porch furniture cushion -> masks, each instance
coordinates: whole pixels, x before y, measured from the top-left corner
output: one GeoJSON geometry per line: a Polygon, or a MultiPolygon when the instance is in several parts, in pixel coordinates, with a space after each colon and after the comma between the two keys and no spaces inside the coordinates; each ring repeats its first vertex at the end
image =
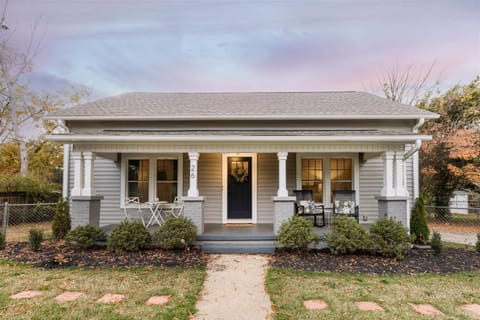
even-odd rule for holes
{"type": "Polygon", "coordinates": [[[359,221],[359,207],[355,201],[355,190],[343,190],[339,191],[333,191],[333,216],[340,215],[344,215],[349,216],[355,218],[358,223],[359,221]]]}
{"type": "Polygon", "coordinates": [[[295,209],[295,214],[300,216],[309,217],[313,217],[313,222],[314,226],[321,227],[325,226],[325,213],[323,204],[315,203],[313,200],[313,190],[293,190],[296,196],[295,209]],[[321,217],[321,221],[317,221],[317,217],[321,217]]]}

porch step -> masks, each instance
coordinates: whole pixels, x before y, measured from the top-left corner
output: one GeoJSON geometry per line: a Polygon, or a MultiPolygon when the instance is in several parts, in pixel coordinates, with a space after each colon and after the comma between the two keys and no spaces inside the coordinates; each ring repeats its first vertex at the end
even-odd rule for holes
{"type": "Polygon", "coordinates": [[[218,240],[214,241],[208,240],[206,241],[197,241],[197,244],[201,245],[203,252],[208,253],[254,253],[273,254],[275,250],[274,240],[260,240],[234,241],[220,241],[218,240]]]}

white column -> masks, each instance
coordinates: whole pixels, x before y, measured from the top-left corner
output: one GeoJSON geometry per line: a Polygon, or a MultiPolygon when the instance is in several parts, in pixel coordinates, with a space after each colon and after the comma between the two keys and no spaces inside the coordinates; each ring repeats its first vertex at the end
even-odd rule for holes
{"type": "Polygon", "coordinates": [[[95,154],[91,152],[83,152],[84,166],[84,187],[82,190],[82,196],[92,196],[96,195],[96,192],[94,188],[94,166],[95,154]]]}
{"type": "Polygon", "coordinates": [[[73,152],[72,151],[71,156],[74,162],[74,187],[71,192],[72,197],[73,196],[81,196],[82,194],[82,190],[84,182],[84,168],[83,157],[81,152],[73,152]]]}
{"type": "Polygon", "coordinates": [[[404,156],[404,152],[395,152],[394,167],[394,183],[395,195],[398,196],[406,196],[405,179],[404,162],[403,158],[404,156]]]}
{"type": "Polygon", "coordinates": [[[286,184],[286,162],[288,154],[287,152],[278,152],[277,155],[279,163],[279,187],[277,192],[277,196],[280,197],[288,197],[288,192],[286,184]]]}
{"type": "Polygon", "coordinates": [[[394,172],[393,167],[394,152],[387,151],[385,152],[384,152],[382,156],[384,164],[384,184],[383,188],[381,192],[381,196],[395,196],[394,184],[393,179],[394,181],[394,172]]]}
{"type": "Polygon", "coordinates": [[[198,165],[199,153],[197,152],[189,152],[188,154],[190,162],[190,183],[188,191],[188,197],[198,197],[199,195],[199,191],[197,185],[198,178],[197,174],[198,170],[198,165]]]}

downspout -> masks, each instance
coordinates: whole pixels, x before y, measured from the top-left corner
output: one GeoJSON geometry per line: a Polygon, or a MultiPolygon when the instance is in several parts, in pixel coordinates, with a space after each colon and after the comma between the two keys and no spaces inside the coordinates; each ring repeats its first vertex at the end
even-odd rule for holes
{"type": "MultiPolygon", "coordinates": [[[[416,139],[414,146],[404,155],[403,162],[403,168],[406,172],[406,164],[406,160],[413,155],[413,163],[412,167],[413,171],[413,199],[416,199],[419,195],[419,164],[418,151],[420,150],[422,142],[421,139],[416,139]]],[[[424,123],[426,119],[423,118],[419,118],[416,124],[412,129],[412,133],[418,133],[419,129],[424,123]]],[[[408,227],[410,224],[410,217],[409,210],[410,206],[409,202],[411,197],[408,197],[407,202],[407,214],[406,212],[407,222],[408,227]]],[[[406,173],[405,171],[404,177],[406,178],[406,173]]],[[[405,184],[405,189],[407,187],[405,184]]],[[[406,181],[404,183],[406,184],[406,181]]]]}

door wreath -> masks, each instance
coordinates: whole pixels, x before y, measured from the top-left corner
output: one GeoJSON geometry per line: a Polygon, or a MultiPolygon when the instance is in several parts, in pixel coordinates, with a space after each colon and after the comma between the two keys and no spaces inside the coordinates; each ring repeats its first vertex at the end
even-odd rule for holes
{"type": "Polygon", "coordinates": [[[232,169],[231,176],[235,181],[237,183],[242,183],[248,181],[248,170],[242,167],[236,167],[232,169]]]}

